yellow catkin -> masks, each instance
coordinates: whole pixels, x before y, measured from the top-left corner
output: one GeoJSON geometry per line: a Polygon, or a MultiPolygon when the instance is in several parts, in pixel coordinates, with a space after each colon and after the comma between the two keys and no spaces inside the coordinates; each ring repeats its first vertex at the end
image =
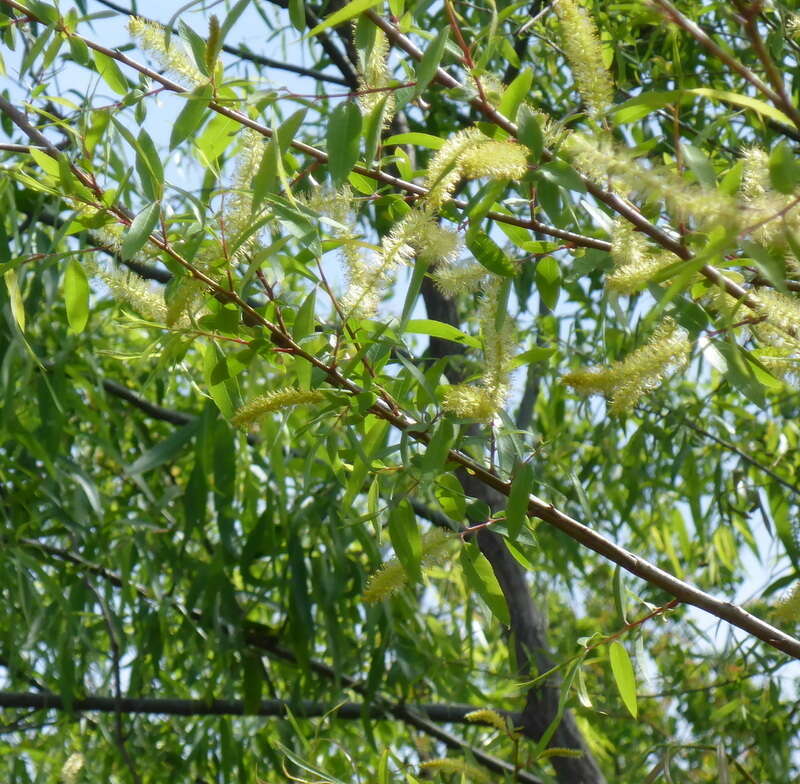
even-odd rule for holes
{"type": "Polygon", "coordinates": [[[254,398],[241,407],[231,419],[232,424],[239,427],[246,427],[257,422],[262,417],[268,413],[286,409],[297,405],[317,403],[323,402],[326,398],[323,392],[315,391],[301,390],[291,387],[285,387],[254,398]]]}
{"type": "Polygon", "coordinates": [[[620,414],[630,411],[643,395],[657,388],[665,378],[681,369],[687,364],[691,350],[687,333],[668,317],[658,327],[646,345],[634,351],[624,359],[607,367],[587,368],[571,372],[563,377],[563,382],[572,387],[581,395],[601,394],[611,399],[609,410],[610,414],[620,414]]]}
{"type": "Polygon", "coordinates": [[[478,314],[484,354],[484,369],[479,386],[470,386],[464,384],[445,386],[442,392],[442,408],[458,417],[489,422],[504,404],[508,393],[509,378],[512,367],[515,332],[513,323],[509,317],[503,318],[498,329],[498,309],[506,305],[500,302],[500,293],[503,283],[502,279],[493,274],[484,278],[485,288],[478,314]]]}
{"type": "Polygon", "coordinates": [[[469,722],[487,724],[493,726],[503,733],[508,734],[508,726],[505,718],[495,711],[488,709],[479,709],[466,714],[465,717],[469,722]]]}
{"type": "MultiPolygon", "coordinates": [[[[362,598],[368,603],[376,603],[394,594],[407,584],[408,576],[397,558],[393,558],[383,564],[381,568],[369,578],[362,598]]],[[[453,543],[459,541],[452,533],[435,527],[422,537],[422,555],[420,564],[423,569],[431,568],[445,559],[453,543]]]]}
{"type": "Polygon", "coordinates": [[[85,758],[83,754],[76,752],[68,757],[61,769],[61,778],[64,784],[76,784],[83,768],[85,765],[85,758]]]}
{"type": "Polygon", "coordinates": [[[800,582],[798,582],[784,595],[773,609],[773,614],[776,619],[785,623],[796,623],[800,617],[800,582]]]}
{"type": "Polygon", "coordinates": [[[461,264],[446,264],[440,265],[431,273],[435,286],[447,297],[452,298],[462,294],[470,294],[480,289],[487,277],[487,269],[476,262],[461,264]]]}
{"type": "Polygon", "coordinates": [[[197,68],[193,61],[183,47],[183,42],[173,36],[170,40],[169,47],[165,45],[165,29],[162,25],[134,16],[128,20],[128,29],[132,36],[136,38],[142,48],[150,53],[161,65],[164,69],[186,80],[194,86],[198,86],[209,81],[197,68]]]}
{"type": "Polygon", "coordinates": [[[613,229],[611,255],[616,268],[606,277],[606,287],[611,291],[627,295],[634,294],[644,289],[656,273],[679,260],[675,255],[665,252],[657,252],[650,247],[641,233],[635,231],[631,223],[623,219],[616,219],[613,229]]]}
{"type": "Polygon", "coordinates": [[[380,30],[376,30],[373,44],[365,58],[359,56],[359,91],[358,102],[363,115],[369,115],[383,100],[383,124],[386,128],[391,122],[394,116],[396,103],[394,91],[382,89],[388,87],[392,80],[388,65],[389,46],[385,34],[380,30]]]}
{"type": "Polygon", "coordinates": [[[235,256],[252,248],[256,241],[257,232],[248,234],[257,217],[253,215],[253,203],[251,182],[259,168],[264,152],[264,137],[251,129],[246,129],[242,134],[241,143],[237,158],[237,165],[232,180],[230,192],[225,199],[222,220],[229,251],[235,256]]]}
{"type": "Polygon", "coordinates": [[[613,101],[613,87],[610,75],[603,64],[603,52],[596,27],[587,10],[575,0],[558,0],[554,6],[560,22],[561,41],[574,78],[575,87],[592,114],[603,114],[613,101]]]}
{"type": "Polygon", "coordinates": [[[463,779],[474,784],[492,784],[493,780],[491,776],[484,770],[463,760],[448,758],[441,758],[439,759],[429,760],[421,764],[421,769],[427,771],[433,771],[445,774],[453,774],[464,777],[463,779]]]}
{"type": "Polygon", "coordinates": [[[692,221],[705,228],[720,224],[730,231],[740,228],[745,217],[741,203],[736,199],[714,189],[692,184],[676,173],[663,166],[640,162],[629,150],[614,143],[608,135],[599,133],[593,136],[572,132],[565,140],[562,148],[567,152],[574,167],[589,178],[607,183],[611,189],[629,198],[638,197],[648,201],[663,202],[674,217],[683,221],[692,221]]]}
{"type": "Polygon", "coordinates": [[[86,266],[88,273],[100,280],[107,286],[114,298],[121,302],[129,305],[147,320],[162,324],[167,322],[167,309],[162,291],[154,290],[148,283],[133,272],[103,267],[91,261],[86,266]]]}
{"type": "Polygon", "coordinates": [[[757,295],[759,306],[759,314],[766,317],[766,321],[753,325],[752,330],[761,342],[780,347],[800,347],[800,299],[785,293],[778,292],[768,288],[762,288],[757,295]]]}

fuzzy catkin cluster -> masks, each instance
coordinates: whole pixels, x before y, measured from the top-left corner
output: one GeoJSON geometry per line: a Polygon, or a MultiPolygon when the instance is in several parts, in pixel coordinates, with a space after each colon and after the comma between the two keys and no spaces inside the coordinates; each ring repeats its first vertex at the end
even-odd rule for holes
{"type": "Polygon", "coordinates": [[[192,85],[197,86],[205,83],[209,80],[199,71],[192,59],[184,49],[181,41],[171,38],[168,46],[165,42],[166,29],[160,24],[133,16],[128,20],[128,29],[131,35],[138,40],[141,47],[152,55],[164,69],[184,79],[192,85]]]}
{"type": "Polygon", "coordinates": [[[106,285],[115,299],[129,305],[148,321],[163,324],[167,322],[167,309],[162,291],[153,289],[146,281],[131,271],[123,271],[119,269],[104,267],[92,261],[86,264],[87,273],[100,280],[106,285]]]}
{"type": "Polygon", "coordinates": [[[385,89],[391,84],[391,76],[388,65],[389,45],[385,34],[380,30],[376,29],[373,43],[367,54],[359,56],[359,92],[358,101],[362,114],[366,117],[383,101],[383,126],[387,127],[394,117],[396,102],[394,92],[385,89]]]}
{"type": "MultiPolygon", "coordinates": [[[[408,576],[397,558],[392,558],[370,577],[363,595],[364,600],[368,603],[376,603],[394,594],[406,585],[408,581],[408,576]]],[[[424,535],[422,539],[422,552],[421,565],[423,569],[432,567],[444,561],[448,554],[452,545],[458,539],[452,533],[439,528],[434,528],[424,535]]]]}
{"type": "Polygon", "coordinates": [[[239,409],[231,419],[231,424],[243,428],[256,423],[262,417],[268,413],[292,407],[297,405],[319,403],[325,400],[324,393],[314,390],[301,390],[291,387],[284,387],[264,394],[249,401],[239,409]]]}
{"type": "Polygon", "coordinates": [[[627,295],[634,294],[644,289],[656,273],[679,260],[675,255],[664,251],[657,251],[651,248],[642,234],[636,231],[629,221],[619,218],[613,223],[611,255],[615,265],[614,271],[606,277],[606,287],[611,291],[627,295]]]}
{"type": "Polygon", "coordinates": [[[611,190],[630,198],[638,197],[648,201],[663,202],[672,215],[682,221],[692,221],[705,228],[715,225],[721,225],[731,230],[737,229],[742,223],[742,208],[738,200],[715,189],[691,184],[678,174],[664,167],[652,164],[644,165],[627,149],[618,145],[606,134],[591,136],[573,132],[566,139],[563,147],[569,155],[573,166],[579,171],[595,181],[606,182],[611,190]]]}
{"type": "Polygon", "coordinates": [[[601,394],[611,399],[609,413],[622,414],[631,410],[643,395],[657,388],[665,378],[680,370],[688,363],[691,347],[686,331],[678,326],[671,318],[667,318],[658,327],[646,345],[634,351],[624,359],[606,367],[594,367],[574,371],[564,376],[562,380],[582,395],[601,394]]]}
{"type": "Polygon", "coordinates": [[[430,213],[413,209],[393,227],[387,236],[383,238],[379,252],[373,251],[365,255],[355,243],[346,241],[343,247],[347,269],[348,287],[340,303],[344,312],[349,316],[368,318],[374,315],[383,296],[394,278],[394,274],[399,267],[418,257],[430,264],[452,264],[457,257],[462,244],[456,232],[441,227],[430,213]]]}
{"type": "MultiPolygon", "coordinates": [[[[484,269],[481,277],[473,279],[477,286],[483,286],[483,295],[478,315],[484,355],[484,369],[478,386],[472,386],[467,384],[447,385],[442,390],[442,408],[460,418],[474,419],[489,423],[504,404],[507,396],[515,346],[515,329],[511,318],[500,317],[499,309],[505,306],[500,297],[503,280],[498,276],[487,274],[484,269]]],[[[469,266],[465,268],[467,274],[462,277],[462,282],[478,272],[469,266]]],[[[452,279],[446,280],[449,285],[452,279]]]]}
{"type": "Polygon", "coordinates": [[[613,86],[609,73],[603,65],[603,53],[596,26],[587,11],[575,0],[558,0],[554,7],[560,22],[560,35],[562,44],[573,75],[576,89],[592,114],[603,114],[613,101],[613,86]]]}
{"type": "Polygon", "coordinates": [[[426,186],[429,192],[426,198],[427,209],[435,211],[441,208],[451,197],[458,182],[463,179],[489,178],[498,180],[509,179],[520,179],[527,171],[527,152],[521,145],[509,140],[494,140],[487,137],[477,128],[469,128],[452,135],[434,156],[429,164],[426,179],[426,186]]]}

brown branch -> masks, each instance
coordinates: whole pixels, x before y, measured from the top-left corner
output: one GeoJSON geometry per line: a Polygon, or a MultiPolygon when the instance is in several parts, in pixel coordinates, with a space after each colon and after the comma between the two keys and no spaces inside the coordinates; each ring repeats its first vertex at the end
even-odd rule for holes
{"type": "MultiPolygon", "coordinates": [[[[242,48],[223,44],[222,51],[252,63],[290,72],[324,82],[345,86],[352,86],[350,81],[342,77],[332,76],[316,70],[284,62],[251,52],[242,48]]],[[[95,0],[100,4],[127,16],[136,16],[147,21],[154,21],[137,13],[132,9],[122,6],[108,0],[95,0]]],[[[179,32],[176,28],[172,28],[173,33],[178,34],[179,32]]]]}
{"type": "MultiPolygon", "coordinates": [[[[684,260],[689,261],[694,258],[691,252],[678,240],[673,239],[668,233],[650,222],[629,202],[616,194],[606,191],[583,175],[578,174],[588,192],[660,245],[684,260]]],[[[758,310],[759,304],[743,287],[731,280],[711,265],[703,265],[699,272],[751,309],[758,310]]],[[[402,49],[414,59],[421,60],[423,52],[406,36],[393,25],[370,9],[366,14],[387,36],[392,43],[402,49]]],[[[490,104],[476,98],[471,101],[471,105],[486,116],[491,121],[516,138],[518,129],[515,124],[505,117],[490,104]]],[[[464,89],[462,84],[440,67],[435,73],[434,80],[448,89],[464,89]]],[[[545,161],[554,160],[555,156],[545,149],[542,156],[545,161]]],[[[538,231],[559,236],[540,227],[538,231]]],[[[610,244],[605,242],[606,250],[610,250],[610,244]]]]}
{"type": "MultiPolygon", "coordinates": [[[[490,211],[485,216],[491,220],[516,226],[559,238],[578,246],[609,251],[611,246],[609,242],[550,226],[534,219],[522,219],[512,215],[490,211]]],[[[188,92],[186,88],[118,51],[103,46],[71,31],[70,36],[83,42],[86,46],[130,67],[171,91],[180,94],[188,92]]],[[[418,197],[425,197],[429,189],[376,169],[355,165],[353,172],[418,197]]],[[[273,133],[271,129],[235,110],[211,100],[208,107],[271,140],[273,133]]],[[[329,162],[327,153],[303,142],[292,140],[289,146],[323,164],[329,162]]],[[[14,0],[0,0],[2,4],[12,7],[34,21],[43,21],[14,0]]],[[[41,144],[49,154],[55,155],[57,149],[38,130],[36,144],[41,144]]],[[[454,199],[451,204],[460,209],[467,208],[467,202],[454,199]]]]}
{"type": "MultiPolygon", "coordinates": [[[[800,658],[800,641],[753,616],[735,604],[717,599],[617,545],[540,498],[531,495],[527,513],[548,523],[579,543],[648,582],[661,588],[685,603],[696,606],[758,638],[772,646],[796,658],[800,658]]],[[[324,361],[307,352],[276,325],[270,322],[237,294],[224,288],[177,253],[166,240],[150,234],[150,242],[169,255],[196,279],[202,282],[216,295],[237,306],[250,323],[264,327],[281,349],[303,359],[322,371],[331,385],[354,396],[362,394],[365,390],[341,374],[338,368],[326,365],[324,361]]],[[[505,495],[510,493],[510,483],[501,478],[493,469],[485,467],[460,450],[451,449],[447,458],[471,472],[479,481],[505,495]]],[[[424,444],[429,443],[430,435],[419,430],[419,423],[405,413],[395,411],[380,399],[367,411],[385,420],[398,430],[409,433],[412,439],[424,444]]],[[[49,152],[52,146],[41,133],[30,125],[24,116],[0,95],[0,106],[22,130],[38,143],[43,141],[49,152]]],[[[738,292],[747,305],[749,294],[714,268],[706,267],[709,276],[719,276],[738,292]]],[[[72,169],[82,181],[89,179],[73,165],[72,169]]],[[[89,180],[91,186],[102,200],[102,194],[97,185],[89,180]]],[[[118,210],[116,215],[123,221],[130,221],[118,210]]],[[[16,5],[12,0],[0,0],[4,3],[16,5]]]]}

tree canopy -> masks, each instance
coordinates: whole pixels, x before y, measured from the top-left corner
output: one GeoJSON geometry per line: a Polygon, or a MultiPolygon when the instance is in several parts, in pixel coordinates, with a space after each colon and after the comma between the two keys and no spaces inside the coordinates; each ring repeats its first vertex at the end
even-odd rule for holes
{"type": "Polygon", "coordinates": [[[0,161],[0,386],[1,772],[7,782],[463,782],[788,782],[800,776],[796,624],[800,610],[798,501],[800,340],[800,17],[783,2],[484,2],[404,0],[192,2],[173,8],[95,0],[0,0],[0,161]]]}

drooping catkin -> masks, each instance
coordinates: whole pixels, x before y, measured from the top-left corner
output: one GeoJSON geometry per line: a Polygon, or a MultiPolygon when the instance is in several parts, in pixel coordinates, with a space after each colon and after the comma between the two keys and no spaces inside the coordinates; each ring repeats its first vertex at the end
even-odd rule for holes
{"type": "Polygon", "coordinates": [[[431,211],[437,211],[450,199],[459,180],[487,177],[493,179],[520,179],[527,171],[527,153],[521,145],[509,140],[498,141],[488,138],[478,128],[469,128],[452,135],[436,153],[428,165],[426,185],[429,191],[426,197],[426,207],[431,211]]]}
{"type": "Polygon", "coordinates": [[[131,271],[125,271],[115,268],[104,267],[92,261],[86,264],[87,273],[102,281],[108,288],[115,299],[130,306],[146,319],[156,323],[163,324],[167,322],[167,309],[162,291],[152,288],[149,283],[131,271]]]}
{"type": "Polygon", "coordinates": [[[508,393],[510,372],[512,368],[515,334],[513,321],[507,317],[499,318],[498,309],[506,307],[500,297],[503,281],[500,276],[483,274],[484,293],[478,313],[484,357],[484,368],[479,385],[458,384],[445,386],[442,391],[442,408],[455,416],[487,422],[491,421],[504,404],[508,393]]]}
{"type": "Polygon", "coordinates": [[[574,79],[576,89],[592,114],[603,114],[613,101],[613,86],[610,75],[603,63],[603,52],[596,26],[587,10],[576,0],[558,0],[554,7],[560,22],[560,36],[562,45],[574,79]]]}
{"type": "Polygon", "coordinates": [[[664,379],[681,369],[687,364],[691,350],[688,334],[670,318],[666,318],[657,328],[647,344],[635,350],[624,359],[606,367],[593,367],[573,371],[562,378],[563,382],[572,387],[579,393],[584,395],[601,394],[610,399],[609,413],[620,414],[630,411],[642,396],[660,386],[664,379]]]}
{"type": "Polygon", "coordinates": [[[141,47],[155,58],[165,70],[183,78],[193,86],[198,86],[209,81],[199,70],[185,49],[181,40],[171,36],[168,47],[165,43],[165,28],[158,23],[133,16],[128,21],[128,29],[132,36],[137,39],[141,47]]]}
{"type": "Polygon", "coordinates": [[[386,89],[391,83],[391,74],[388,66],[389,46],[386,36],[381,30],[376,29],[373,43],[366,55],[359,54],[359,88],[358,103],[363,115],[367,116],[383,101],[383,126],[387,127],[391,122],[394,116],[396,103],[394,92],[386,89]]]}
{"type": "MultiPolygon", "coordinates": [[[[364,600],[369,603],[375,603],[389,597],[405,586],[408,581],[408,576],[397,558],[392,558],[383,564],[381,568],[370,577],[363,595],[364,600]]],[[[422,537],[422,555],[420,565],[423,569],[430,568],[444,561],[454,543],[460,541],[452,533],[439,528],[433,528],[422,537]]]]}
{"type": "Polygon", "coordinates": [[[657,251],[649,246],[644,236],[635,230],[630,222],[621,218],[616,220],[613,227],[611,255],[615,265],[614,270],[606,277],[606,287],[611,291],[628,295],[634,294],[645,288],[657,272],[680,259],[673,254],[662,251],[657,251]]]}

